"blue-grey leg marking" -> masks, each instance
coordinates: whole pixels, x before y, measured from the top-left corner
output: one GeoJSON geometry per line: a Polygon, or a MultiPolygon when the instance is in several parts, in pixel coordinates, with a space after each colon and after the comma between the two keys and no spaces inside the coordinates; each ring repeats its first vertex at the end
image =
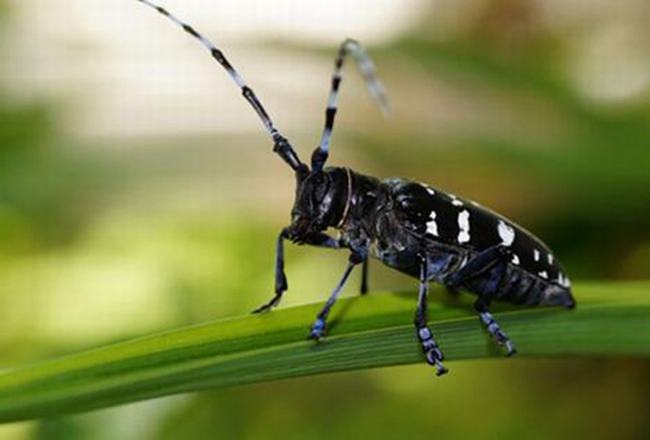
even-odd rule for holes
{"type": "Polygon", "coordinates": [[[310,339],[318,340],[325,335],[326,323],[325,318],[320,317],[319,315],[312,326],[310,333],[310,339]]]}
{"type": "Polygon", "coordinates": [[[324,336],[326,328],[326,321],[332,307],[336,301],[348,278],[353,269],[361,261],[357,261],[352,255],[349,262],[349,263],[340,281],[331,294],[323,308],[317,316],[317,318],[312,326],[309,338],[311,339],[318,340],[324,336]]]}
{"type": "Polygon", "coordinates": [[[505,346],[508,357],[516,353],[516,348],[494,319],[488,309],[490,302],[499,290],[501,284],[506,272],[506,266],[511,256],[509,248],[503,245],[498,245],[485,250],[469,261],[459,270],[449,275],[445,281],[446,284],[452,287],[460,287],[463,283],[472,279],[484,273],[489,270],[493,271],[484,291],[476,302],[474,306],[479,314],[481,321],[489,333],[498,344],[505,346]]]}
{"type": "Polygon", "coordinates": [[[448,371],[442,363],[444,356],[437,344],[430,329],[427,326],[427,307],[428,285],[428,262],[426,258],[422,258],[420,273],[420,280],[418,302],[414,322],[416,328],[417,336],[420,342],[426,360],[428,364],[436,367],[436,375],[440,376],[448,371]]]}
{"type": "Polygon", "coordinates": [[[506,260],[501,260],[496,266],[488,284],[487,290],[476,302],[474,306],[479,314],[480,320],[486,328],[488,332],[499,345],[503,345],[507,351],[506,356],[513,356],[516,352],[516,348],[505,333],[501,330],[499,325],[491,314],[488,309],[489,303],[498,291],[506,272],[506,260]]]}
{"type": "Polygon", "coordinates": [[[485,326],[487,330],[495,339],[498,343],[505,346],[507,351],[507,355],[510,356],[516,353],[516,349],[505,333],[501,330],[499,325],[494,319],[490,312],[485,311],[479,313],[480,319],[485,326]]]}

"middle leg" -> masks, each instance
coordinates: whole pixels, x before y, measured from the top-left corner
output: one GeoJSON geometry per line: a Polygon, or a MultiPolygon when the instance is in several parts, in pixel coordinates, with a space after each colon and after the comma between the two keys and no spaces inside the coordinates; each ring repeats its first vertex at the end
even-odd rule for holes
{"type": "Polygon", "coordinates": [[[355,266],[364,261],[358,254],[354,253],[350,255],[348,265],[341,279],[331,294],[322,310],[318,313],[316,320],[312,326],[309,338],[317,341],[325,335],[327,318],[331,309],[336,301],[348,278],[355,266]]]}
{"type": "Polygon", "coordinates": [[[427,327],[427,300],[429,283],[428,278],[428,259],[422,256],[420,271],[420,280],[418,302],[414,322],[416,328],[417,336],[420,342],[428,364],[436,367],[436,375],[440,376],[448,371],[442,363],[444,356],[437,344],[430,329],[427,327]]]}

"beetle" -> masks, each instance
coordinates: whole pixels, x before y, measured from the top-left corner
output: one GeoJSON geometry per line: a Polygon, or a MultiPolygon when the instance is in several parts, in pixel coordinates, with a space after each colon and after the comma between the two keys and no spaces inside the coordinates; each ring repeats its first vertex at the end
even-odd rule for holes
{"type": "Polygon", "coordinates": [[[148,0],[137,0],[164,15],[200,42],[226,71],[256,112],[273,142],[273,150],[293,170],[296,180],[296,190],[290,225],[281,230],[276,243],[275,292],[270,301],[253,312],[258,313],[267,311],[278,305],[288,287],[284,266],[284,240],[297,244],[350,251],[347,268],[311,327],[309,337],[317,341],[325,335],[328,315],[354,268],[362,265],[362,294],[367,291],[368,258],[373,257],[386,265],[419,280],[419,289],[414,325],[426,362],[435,367],[437,376],[446,373],[443,354],[427,324],[427,296],[430,281],[435,281],[455,290],[462,288],[479,296],[473,305],[488,333],[510,356],[516,352],[515,347],[488,309],[493,300],[523,305],[575,306],[568,277],[548,247],[531,233],[504,217],[482,206],[425,184],[400,178],[382,180],[354,171],[347,167],[326,167],[335,117],[344,61],[349,55],[356,61],[370,91],[382,110],[387,110],[388,106],[384,91],[376,76],[373,63],[361,45],[355,40],[345,39],[336,56],[322,137],[311,157],[311,167],[302,162],[288,140],[274,124],[259,99],[219,48],[192,27],[177,18],[162,7],[148,0]],[[325,232],[329,227],[338,230],[340,236],[336,239],[325,232]]]}

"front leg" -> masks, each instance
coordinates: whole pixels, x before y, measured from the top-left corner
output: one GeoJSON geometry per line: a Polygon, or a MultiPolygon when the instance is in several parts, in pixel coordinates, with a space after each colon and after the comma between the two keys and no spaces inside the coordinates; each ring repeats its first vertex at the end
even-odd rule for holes
{"type": "MultiPolygon", "coordinates": [[[[284,269],[284,241],[288,236],[288,228],[284,228],[280,233],[277,239],[276,246],[275,281],[275,295],[269,302],[254,310],[253,313],[259,313],[267,311],[278,305],[281,300],[284,293],[288,289],[288,284],[284,269]]],[[[326,234],[318,232],[309,234],[302,243],[319,247],[332,248],[336,249],[340,248],[339,242],[326,234]]]]}
{"type": "Polygon", "coordinates": [[[326,328],[326,321],[332,307],[336,301],[350,274],[355,266],[365,261],[366,256],[354,252],[350,255],[348,265],[341,279],[331,294],[323,308],[317,316],[317,318],[312,326],[309,338],[311,339],[318,340],[324,336],[326,328]]]}

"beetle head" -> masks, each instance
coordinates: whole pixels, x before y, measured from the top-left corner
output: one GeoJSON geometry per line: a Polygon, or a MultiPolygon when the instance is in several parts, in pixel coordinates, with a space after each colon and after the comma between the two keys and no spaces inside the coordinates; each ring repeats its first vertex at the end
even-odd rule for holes
{"type": "Polygon", "coordinates": [[[346,170],[339,168],[328,168],[322,171],[314,173],[296,173],[297,181],[296,194],[292,212],[292,222],[289,228],[289,238],[295,242],[302,242],[311,233],[323,231],[329,227],[336,226],[342,217],[348,195],[346,170]]]}

